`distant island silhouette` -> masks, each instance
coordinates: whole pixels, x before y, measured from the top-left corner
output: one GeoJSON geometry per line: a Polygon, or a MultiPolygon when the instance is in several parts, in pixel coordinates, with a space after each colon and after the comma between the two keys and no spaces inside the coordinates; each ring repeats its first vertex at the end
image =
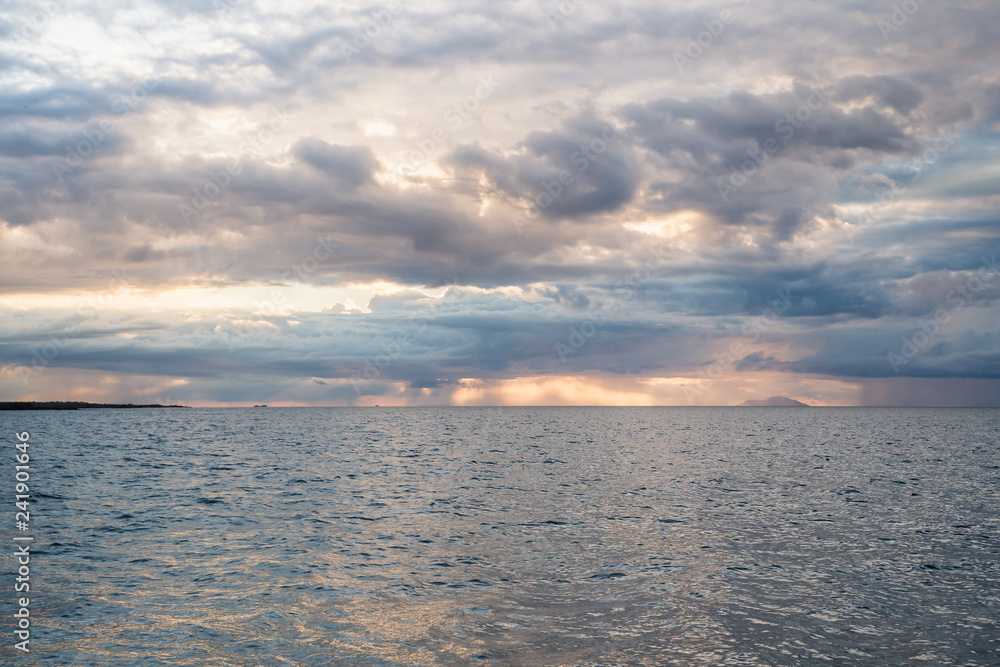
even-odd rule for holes
{"type": "Polygon", "coordinates": [[[747,400],[736,407],[810,407],[809,405],[796,400],[781,396],[776,396],[761,400],[747,400]]]}
{"type": "Polygon", "coordinates": [[[90,409],[121,409],[144,408],[184,408],[188,406],[176,405],[144,404],[106,404],[82,402],[47,401],[37,401],[33,402],[0,402],[0,410],[67,410],[90,409]]]}

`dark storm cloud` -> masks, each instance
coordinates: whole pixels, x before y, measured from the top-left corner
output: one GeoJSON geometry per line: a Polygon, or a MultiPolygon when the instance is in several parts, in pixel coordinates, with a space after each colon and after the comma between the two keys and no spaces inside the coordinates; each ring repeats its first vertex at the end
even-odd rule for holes
{"type": "MultiPolygon", "coordinates": [[[[128,141],[122,137],[121,133],[104,135],[98,124],[91,124],[70,132],[63,130],[52,132],[38,126],[10,126],[0,130],[0,156],[19,158],[48,157],[64,157],[81,143],[95,144],[91,137],[100,137],[99,145],[93,146],[93,150],[98,151],[103,155],[120,154],[128,147],[128,141]]],[[[91,151],[89,146],[84,150],[91,151]]]]}
{"type": "Polygon", "coordinates": [[[16,117],[85,121],[96,115],[109,111],[113,103],[113,91],[65,82],[65,83],[23,91],[12,91],[0,99],[0,114],[5,120],[16,117]]]}
{"type": "Polygon", "coordinates": [[[609,123],[602,123],[594,119],[575,119],[554,132],[531,132],[521,144],[519,153],[508,157],[494,155],[476,146],[458,147],[450,157],[450,161],[459,172],[477,171],[483,174],[499,192],[514,200],[530,200],[534,209],[532,215],[547,217],[585,219],[588,215],[616,211],[632,199],[638,184],[638,171],[619,130],[609,123]]]}
{"type": "MultiPolygon", "coordinates": [[[[844,111],[835,106],[834,86],[796,87],[795,92],[761,95],[735,91],[723,98],[701,98],[693,100],[663,99],[642,105],[628,105],[623,111],[635,136],[664,159],[664,167],[681,171],[684,176],[671,182],[655,181],[651,184],[666,210],[692,208],[708,211],[727,225],[748,225],[769,230],[776,240],[787,239],[819,214],[825,214],[836,179],[855,163],[877,156],[903,154],[920,146],[916,139],[908,136],[902,121],[870,107],[844,111]]],[[[847,88],[863,88],[862,82],[853,81],[847,88]]],[[[881,87],[895,89],[882,81],[881,87]]]]}
{"type": "Polygon", "coordinates": [[[924,95],[918,87],[911,82],[895,77],[882,75],[876,76],[855,75],[845,78],[838,83],[833,94],[837,99],[851,102],[871,97],[901,114],[907,115],[917,108],[924,99],[924,95]]]}
{"type": "Polygon", "coordinates": [[[346,185],[355,186],[372,183],[378,166],[378,162],[371,150],[363,146],[333,146],[321,140],[315,139],[302,139],[292,147],[292,151],[298,159],[316,168],[346,185]]]}

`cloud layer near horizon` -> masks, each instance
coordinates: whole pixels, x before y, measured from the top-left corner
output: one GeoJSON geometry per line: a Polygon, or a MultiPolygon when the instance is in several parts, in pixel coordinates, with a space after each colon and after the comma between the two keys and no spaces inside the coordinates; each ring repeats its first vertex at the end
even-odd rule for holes
{"type": "Polygon", "coordinates": [[[1000,20],[997,3],[779,2],[508,2],[276,3],[241,0],[95,3],[7,3],[0,16],[0,398],[152,398],[201,404],[539,403],[726,404],[782,392],[816,404],[997,404],[1000,386],[1000,232],[1000,78],[992,29],[1000,20]]]}

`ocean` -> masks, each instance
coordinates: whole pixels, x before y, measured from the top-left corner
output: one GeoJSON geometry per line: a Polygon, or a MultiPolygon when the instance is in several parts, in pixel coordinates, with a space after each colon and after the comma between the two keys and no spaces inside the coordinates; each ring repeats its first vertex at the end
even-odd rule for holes
{"type": "Polygon", "coordinates": [[[948,409],[616,408],[261,408],[0,413],[7,449],[2,596],[5,665],[232,665],[1000,665],[1000,410],[948,409]],[[14,651],[14,432],[31,432],[31,653],[14,651]]]}

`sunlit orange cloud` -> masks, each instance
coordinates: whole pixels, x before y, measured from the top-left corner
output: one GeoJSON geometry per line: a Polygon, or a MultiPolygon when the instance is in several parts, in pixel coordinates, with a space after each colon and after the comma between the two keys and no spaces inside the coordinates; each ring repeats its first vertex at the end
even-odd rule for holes
{"type": "Polygon", "coordinates": [[[452,394],[452,401],[457,405],[601,405],[618,406],[631,405],[638,406],[655,404],[655,397],[636,388],[629,388],[626,383],[610,381],[603,382],[587,377],[524,377],[492,383],[469,380],[463,381],[463,386],[452,394]]]}
{"type": "Polygon", "coordinates": [[[0,391],[9,400],[48,400],[180,404],[196,407],[248,407],[262,402],[272,407],[317,406],[418,406],[441,405],[470,406],[716,406],[735,405],[749,399],[786,396],[814,406],[860,405],[862,384],[838,379],[816,378],[777,372],[739,373],[709,381],[696,377],[578,376],[530,376],[502,379],[464,379],[457,383],[443,383],[437,388],[408,388],[404,382],[382,383],[382,395],[356,394],[349,379],[323,379],[321,387],[314,378],[283,379],[276,384],[260,378],[258,392],[248,391],[246,380],[207,380],[199,378],[168,378],[60,368],[44,369],[26,385],[13,367],[0,368],[0,391]],[[245,400],[224,401],[205,397],[219,394],[227,386],[233,395],[254,394],[245,400]]]}
{"type": "Polygon", "coordinates": [[[0,393],[8,400],[31,401],[76,401],[100,403],[179,403],[190,404],[180,398],[192,382],[185,378],[165,378],[161,376],[146,376],[79,369],[55,368],[41,368],[28,376],[23,375],[26,367],[0,366],[0,393]]]}
{"type": "Polygon", "coordinates": [[[450,396],[454,405],[561,405],[636,406],[664,405],[669,406],[705,406],[734,405],[749,399],[758,399],[778,395],[786,396],[817,406],[858,404],[859,384],[832,379],[817,379],[774,372],[737,374],[712,381],[694,377],[588,377],[580,376],[558,377],[524,377],[493,382],[467,380],[450,396]]]}

